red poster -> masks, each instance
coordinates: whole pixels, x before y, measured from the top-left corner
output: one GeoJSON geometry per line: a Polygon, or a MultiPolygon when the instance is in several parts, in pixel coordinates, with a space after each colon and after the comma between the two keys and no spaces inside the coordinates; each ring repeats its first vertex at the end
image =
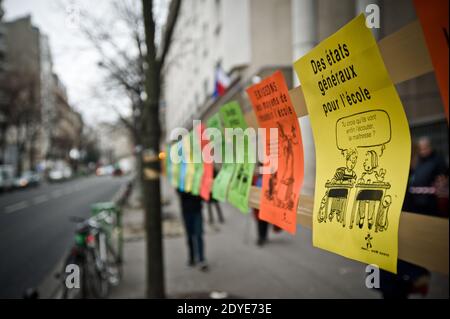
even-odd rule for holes
{"type": "MultiPolygon", "coordinates": [[[[203,162],[203,173],[201,181],[200,191],[200,195],[204,200],[209,201],[214,178],[214,162],[208,163],[203,162]]],[[[202,137],[202,135],[206,127],[202,124],[196,128],[199,130],[199,137],[202,137]]],[[[201,138],[201,147],[202,151],[207,144],[208,140],[201,138]]]]}
{"type": "Polygon", "coordinates": [[[269,172],[270,168],[274,169],[274,173],[265,173],[263,176],[260,207],[260,218],[274,224],[295,235],[298,200],[303,180],[304,165],[302,139],[298,119],[291,101],[285,80],[280,70],[266,78],[261,82],[247,89],[250,100],[258,120],[259,126],[266,129],[266,136],[269,136],[269,128],[277,128],[277,143],[266,137],[266,149],[271,160],[264,163],[265,172],[269,172]]]}

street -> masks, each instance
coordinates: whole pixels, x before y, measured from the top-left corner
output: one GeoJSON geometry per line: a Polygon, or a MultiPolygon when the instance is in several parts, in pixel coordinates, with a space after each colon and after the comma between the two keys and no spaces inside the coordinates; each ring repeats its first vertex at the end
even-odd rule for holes
{"type": "Polygon", "coordinates": [[[112,177],[88,177],[55,184],[44,184],[37,188],[0,194],[0,298],[21,298],[26,288],[37,287],[67,252],[73,240],[75,224],[69,220],[70,216],[88,217],[90,213],[90,204],[101,201],[109,201],[119,189],[126,178],[112,177]]]}

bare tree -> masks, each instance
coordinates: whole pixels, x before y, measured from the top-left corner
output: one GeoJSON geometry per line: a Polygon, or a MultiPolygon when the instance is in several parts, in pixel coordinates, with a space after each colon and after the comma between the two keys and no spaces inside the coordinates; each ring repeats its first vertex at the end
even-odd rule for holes
{"type": "Polygon", "coordinates": [[[80,16],[78,28],[100,57],[98,65],[104,72],[103,90],[95,90],[93,95],[97,98],[108,101],[107,97],[112,91],[116,95],[120,95],[127,98],[131,116],[123,116],[116,105],[107,103],[111,110],[116,112],[119,118],[131,132],[136,145],[140,144],[139,124],[137,120],[143,108],[144,90],[144,63],[145,45],[143,23],[139,2],[133,1],[111,1],[112,15],[97,17],[88,11],[80,9],[80,16]]]}
{"type": "Polygon", "coordinates": [[[164,284],[159,176],[160,170],[158,157],[160,138],[159,105],[161,90],[162,72],[170,46],[172,36],[182,0],[172,0],[164,28],[155,20],[155,1],[142,0],[142,5],[135,1],[112,1],[113,14],[106,17],[96,17],[89,12],[80,10],[81,19],[78,28],[100,56],[99,66],[105,72],[105,81],[102,89],[94,92],[97,97],[105,98],[107,106],[117,113],[121,122],[131,131],[135,145],[141,145],[143,150],[137,158],[137,169],[142,187],[142,197],[146,219],[147,245],[147,296],[151,298],[161,298],[165,296],[164,284]],[[121,106],[107,98],[112,94],[119,95],[127,97],[130,110],[127,117],[119,111],[121,106]],[[153,178],[148,176],[158,176],[153,178]]]}
{"type": "Polygon", "coordinates": [[[159,111],[162,77],[162,72],[170,46],[173,33],[180,10],[181,0],[171,0],[167,21],[158,52],[155,42],[155,36],[156,26],[154,16],[153,0],[142,0],[145,31],[145,42],[147,47],[145,77],[145,87],[147,98],[144,104],[141,120],[143,150],[143,169],[141,170],[142,190],[146,220],[147,252],[147,298],[161,298],[165,297],[163,261],[162,236],[160,184],[160,163],[158,158],[160,142],[160,132],[159,111]]]}
{"type": "Polygon", "coordinates": [[[0,112],[2,113],[6,121],[2,128],[2,143],[6,144],[5,135],[9,131],[13,137],[17,152],[16,170],[19,175],[22,172],[23,156],[27,148],[29,149],[29,160],[31,167],[34,162],[34,143],[38,135],[41,122],[40,104],[37,84],[39,80],[35,74],[27,72],[13,71],[3,73],[0,82],[0,89],[3,95],[3,101],[0,112]]]}
{"type": "MultiPolygon", "coordinates": [[[[92,96],[109,110],[115,112],[121,122],[129,131],[134,145],[139,149],[142,144],[141,138],[142,134],[140,117],[142,113],[145,97],[144,76],[146,48],[142,12],[139,1],[121,1],[115,0],[110,3],[112,13],[106,16],[96,16],[89,11],[81,8],[78,29],[88,42],[91,48],[94,48],[99,57],[98,65],[103,72],[104,78],[102,85],[95,87],[92,91],[92,96]]],[[[141,157],[136,156],[136,170],[141,171],[141,157]]],[[[140,190],[140,179],[137,179],[136,188],[140,190]]]]}

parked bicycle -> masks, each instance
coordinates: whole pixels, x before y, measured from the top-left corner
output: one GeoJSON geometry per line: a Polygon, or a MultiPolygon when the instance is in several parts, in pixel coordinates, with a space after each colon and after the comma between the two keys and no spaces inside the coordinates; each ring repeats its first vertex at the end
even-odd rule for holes
{"type": "Polygon", "coordinates": [[[104,211],[88,219],[84,219],[72,216],[71,220],[78,223],[75,234],[75,242],[65,262],[61,277],[63,286],[62,298],[66,299],[79,298],[103,298],[107,297],[110,287],[119,283],[121,275],[121,263],[119,258],[111,243],[110,234],[105,228],[115,224],[114,215],[107,211],[104,211]],[[67,282],[68,278],[71,274],[66,272],[68,265],[76,265],[79,270],[79,288],[68,287],[67,282]]]}

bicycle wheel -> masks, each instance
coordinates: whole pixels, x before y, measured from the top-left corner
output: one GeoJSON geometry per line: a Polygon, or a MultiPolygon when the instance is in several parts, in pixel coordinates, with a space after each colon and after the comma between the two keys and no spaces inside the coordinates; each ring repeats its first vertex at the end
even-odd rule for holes
{"type": "Polygon", "coordinates": [[[109,286],[108,279],[105,272],[104,267],[97,254],[94,249],[88,249],[86,256],[85,267],[86,273],[86,282],[88,290],[88,294],[89,298],[106,298],[108,294],[109,290],[109,286]]]}
{"type": "Polygon", "coordinates": [[[108,243],[107,246],[107,252],[106,271],[108,279],[109,284],[116,286],[118,285],[121,279],[122,273],[121,264],[116,253],[115,252],[112,246],[108,243]]]}

